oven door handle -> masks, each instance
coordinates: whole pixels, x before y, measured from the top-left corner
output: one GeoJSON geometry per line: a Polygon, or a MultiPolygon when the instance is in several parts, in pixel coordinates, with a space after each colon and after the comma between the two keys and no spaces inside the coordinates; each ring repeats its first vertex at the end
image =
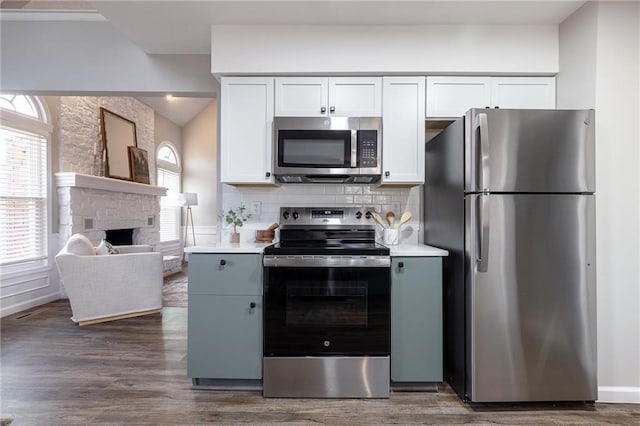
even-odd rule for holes
{"type": "Polygon", "coordinates": [[[389,256],[292,256],[265,255],[263,258],[263,267],[287,267],[291,268],[320,267],[339,267],[362,268],[389,268],[391,265],[391,260],[389,256]]]}

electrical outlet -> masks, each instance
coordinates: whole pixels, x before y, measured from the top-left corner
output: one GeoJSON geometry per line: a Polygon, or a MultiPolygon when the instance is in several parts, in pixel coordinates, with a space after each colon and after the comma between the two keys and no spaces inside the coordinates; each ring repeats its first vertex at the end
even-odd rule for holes
{"type": "Polygon", "coordinates": [[[251,202],[251,214],[254,216],[261,216],[261,201],[251,202]]]}

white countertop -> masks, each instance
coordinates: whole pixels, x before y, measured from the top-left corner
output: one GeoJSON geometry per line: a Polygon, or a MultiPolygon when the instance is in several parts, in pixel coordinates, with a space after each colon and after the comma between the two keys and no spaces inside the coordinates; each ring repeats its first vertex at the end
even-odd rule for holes
{"type": "MultiPolygon", "coordinates": [[[[266,246],[271,245],[268,243],[256,243],[246,242],[235,244],[226,242],[211,246],[191,246],[184,249],[185,253],[250,253],[261,254],[266,246]]],[[[431,257],[448,256],[448,251],[427,245],[411,244],[402,244],[395,246],[389,246],[392,256],[421,257],[431,257]]]]}
{"type": "Polygon", "coordinates": [[[407,257],[435,257],[448,256],[448,251],[435,247],[427,245],[421,244],[399,244],[401,245],[389,246],[390,250],[391,257],[397,256],[398,257],[402,256],[407,257]]]}
{"type": "Polygon", "coordinates": [[[262,254],[265,247],[272,243],[257,243],[253,242],[231,243],[225,242],[210,246],[191,246],[184,249],[185,253],[251,253],[262,254]]]}

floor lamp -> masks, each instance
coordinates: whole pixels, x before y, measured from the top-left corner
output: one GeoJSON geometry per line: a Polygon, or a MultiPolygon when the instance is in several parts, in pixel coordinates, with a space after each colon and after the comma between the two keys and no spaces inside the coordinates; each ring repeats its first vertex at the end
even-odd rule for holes
{"type": "Polygon", "coordinates": [[[194,247],[196,245],[193,219],[191,207],[198,205],[197,193],[179,193],[177,202],[179,206],[187,206],[185,224],[185,228],[184,247],[188,246],[187,245],[187,240],[189,228],[189,224],[191,225],[191,229],[193,242],[194,247]]]}

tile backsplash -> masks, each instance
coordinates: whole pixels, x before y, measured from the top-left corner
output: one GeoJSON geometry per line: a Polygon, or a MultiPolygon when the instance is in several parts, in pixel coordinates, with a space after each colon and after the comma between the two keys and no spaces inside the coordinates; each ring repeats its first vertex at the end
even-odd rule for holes
{"type": "MultiPolygon", "coordinates": [[[[411,211],[412,219],[401,228],[400,243],[418,243],[420,231],[421,203],[421,185],[409,188],[395,188],[389,187],[379,188],[372,185],[318,184],[285,184],[277,187],[240,186],[222,185],[222,210],[236,209],[242,202],[251,213],[251,207],[254,202],[261,202],[261,212],[259,216],[253,215],[240,230],[242,241],[253,241],[256,229],[263,229],[275,222],[279,222],[279,209],[284,206],[323,207],[360,206],[364,209],[373,209],[384,214],[389,211],[393,211],[398,219],[406,211],[411,211]]],[[[228,241],[232,227],[220,221],[222,228],[220,233],[222,241],[228,241]]],[[[379,240],[382,238],[382,231],[378,225],[379,240]]]]}

